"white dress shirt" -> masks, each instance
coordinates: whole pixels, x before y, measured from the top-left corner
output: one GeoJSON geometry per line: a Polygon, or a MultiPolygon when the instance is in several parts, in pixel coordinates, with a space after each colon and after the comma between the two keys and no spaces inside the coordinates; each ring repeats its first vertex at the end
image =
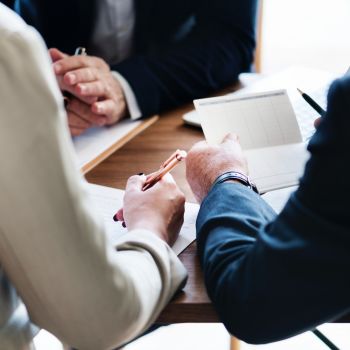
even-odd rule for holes
{"type": "Polygon", "coordinates": [[[67,120],[60,91],[53,73],[46,47],[37,32],[6,7],[0,3],[0,160],[0,349],[13,350],[33,349],[32,338],[36,331],[31,322],[51,332],[65,343],[82,350],[112,349],[131,339],[151,325],[186,277],[184,267],[169,247],[152,232],[141,230],[130,232],[115,246],[108,245],[102,219],[96,216],[85,182],[76,166],[73,147],[67,124],[67,120]]]}
{"type": "MultiPolygon", "coordinates": [[[[129,57],[133,51],[133,38],[135,23],[134,0],[99,0],[98,5],[95,26],[90,44],[91,54],[95,55],[102,58],[110,65],[114,65],[129,57]]],[[[122,75],[117,72],[113,72],[114,77],[118,80],[122,87],[127,104],[131,119],[138,119],[142,115],[134,93],[130,85],[122,75]]]]}

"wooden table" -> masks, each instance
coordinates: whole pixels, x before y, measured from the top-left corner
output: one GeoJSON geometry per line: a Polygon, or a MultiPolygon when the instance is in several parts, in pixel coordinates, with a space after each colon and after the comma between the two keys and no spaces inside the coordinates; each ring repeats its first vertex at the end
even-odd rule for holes
{"type": "MultiPolygon", "coordinates": [[[[173,111],[163,114],[157,122],[136,137],[86,175],[87,180],[92,183],[123,189],[127,180],[131,175],[143,172],[147,174],[155,170],[175,149],[180,148],[187,150],[196,142],[203,139],[203,132],[196,128],[184,125],[181,117],[186,112],[192,109],[192,103],[173,111]]],[[[189,272],[189,278],[186,286],[182,292],[177,294],[161,314],[158,320],[159,323],[214,322],[219,322],[218,318],[207,295],[203,282],[202,274],[196,252],[196,245],[194,241],[179,257],[189,272]]],[[[186,201],[195,202],[194,197],[186,181],[184,165],[180,165],[171,172],[186,196],[186,201]]],[[[336,322],[350,322],[350,316],[346,316],[336,322]]],[[[236,90],[239,85],[225,91],[226,92],[236,90]]]]}
{"type": "MultiPolygon", "coordinates": [[[[196,142],[204,138],[200,129],[184,125],[181,118],[183,114],[191,109],[191,104],[168,113],[163,114],[157,122],[133,139],[114,154],[86,175],[87,180],[92,183],[123,189],[127,180],[131,175],[143,172],[147,174],[153,171],[177,148],[188,150],[196,142]]],[[[217,316],[211,304],[204,287],[202,275],[196,253],[196,244],[194,241],[179,257],[189,272],[189,279],[184,290],[175,297],[160,315],[158,322],[163,323],[208,322],[218,322],[217,316]]],[[[186,200],[190,202],[196,202],[185,177],[185,166],[182,164],[172,171],[173,176],[186,196],[186,200]]]]}

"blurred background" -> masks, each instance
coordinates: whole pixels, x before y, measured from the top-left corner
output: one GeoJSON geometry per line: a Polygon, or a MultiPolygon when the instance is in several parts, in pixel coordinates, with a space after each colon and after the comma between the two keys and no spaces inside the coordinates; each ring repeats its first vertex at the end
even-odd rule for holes
{"type": "Polygon", "coordinates": [[[292,65],[305,65],[310,67],[322,69],[341,74],[350,66],[350,0],[264,0],[262,54],[262,73],[272,73],[292,65]]]}

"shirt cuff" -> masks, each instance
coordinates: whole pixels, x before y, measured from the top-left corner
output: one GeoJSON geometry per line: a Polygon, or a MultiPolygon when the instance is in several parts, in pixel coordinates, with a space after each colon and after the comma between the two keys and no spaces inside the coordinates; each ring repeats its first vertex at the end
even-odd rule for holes
{"type": "Polygon", "coordinates": [[[177,291],[183,288],[187,280],[188,275],[184,266],[170,246],[151,231],[141,229],[137,229],[129,232],[121,237],[115,245],[115,248],[120,251],[125,250],[137,250],[141,249],[147,251],[153,258],[157,266],[161,270],[162,278],[170,281],[171,296],[177,291]]]}
{"type": "Polygon", "coordinates": [[[139,119],[142,115],[141,111],[137,102],[136,97],[130,85],[124,77],[119,73],[115,71],[112,71],[112,74],[114,77],[120,84],[123,90],[130,116],[131,119],[134,120],[139,119]]]}

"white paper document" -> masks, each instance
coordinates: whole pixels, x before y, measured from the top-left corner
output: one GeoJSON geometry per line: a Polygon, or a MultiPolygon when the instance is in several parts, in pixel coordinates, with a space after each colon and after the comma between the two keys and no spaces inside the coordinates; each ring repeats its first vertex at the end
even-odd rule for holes
{"type": "Polygon", "coordinates": [[[297,120],[286,90],[275,91],[234,96],[227,96],[198,100],[194,101],[196,109],[200,115],[203,131],[207,141],[211,144],[219,144],[229,132],[237,134],[248,161],[250,176],[257,185],[261,193],[276,189],[296,185],[301,174],[308,156],[306,145],[303,141],[297,120]]]}
{"type": "MultiPolygon", "coordinates": [[[[336,75],[325,71],[296,66],[294,66],[275,74],[266,76],[258,74],[244,73],[240,75],[240,81],[245,87],[226,96],[238,96],[250,93],[254,93],[282,89],[286,89],[294,109],[304,141],[306,141],[312,136],[315,131],[313,124],[314,120],[319,116],[303,99],[296,89],[299,88],[306,92],[326,110],[327,106],[326,98],[330,84],[337,77],[336,75]],[[252,82],[246,79],[248,75],[254,77],[252,82]]],[[[186,123],[196,126],[200,126],[200,117],[195,110],[185,114],[183,118],[186,123]]]]}
{"type": "MultiPolygon", "coordinates": [[[[120,237],[127,234],[127,229],[123,228],[120,222],[114,222],[113,217],[118,210],[122,207],[123,203],[124,191],[107,187],[90,184],[88,184],[88,191],[98,213],[103,218],[108,238],[112,244],[118,241],[120,237]]],[[[199,208],[199,204],[185,203],[185,212],[184,223],[177,240],[172,248],[177,255],[181,253],[185,249],[196,239],[196,231],[195,224],[199,208]]]]}
{"type": "Polygon", "coordinates": [[[284,207],[291,195],[293,193],[297,190],[298,186],[295,186],[286,188],[278,190],[272,191],[271,191],[263,195],[262,198],[274,209],[276,213],[280,213],[284,207]]]}
{"type": "Polygon", "coordinates": [[[130,120],[124,120],[113,126],[109,127],[92,128],[88,130],[80,136],[74,137],[73,141],[75,149],[77,154],[79,167],[82,168],[90,162],[100,156],[104,152],[114,145],[117,141],[121,139],[127,135],[136,128],[141,125],[142,121],[135,121],[128,119],[130,120]]]}

